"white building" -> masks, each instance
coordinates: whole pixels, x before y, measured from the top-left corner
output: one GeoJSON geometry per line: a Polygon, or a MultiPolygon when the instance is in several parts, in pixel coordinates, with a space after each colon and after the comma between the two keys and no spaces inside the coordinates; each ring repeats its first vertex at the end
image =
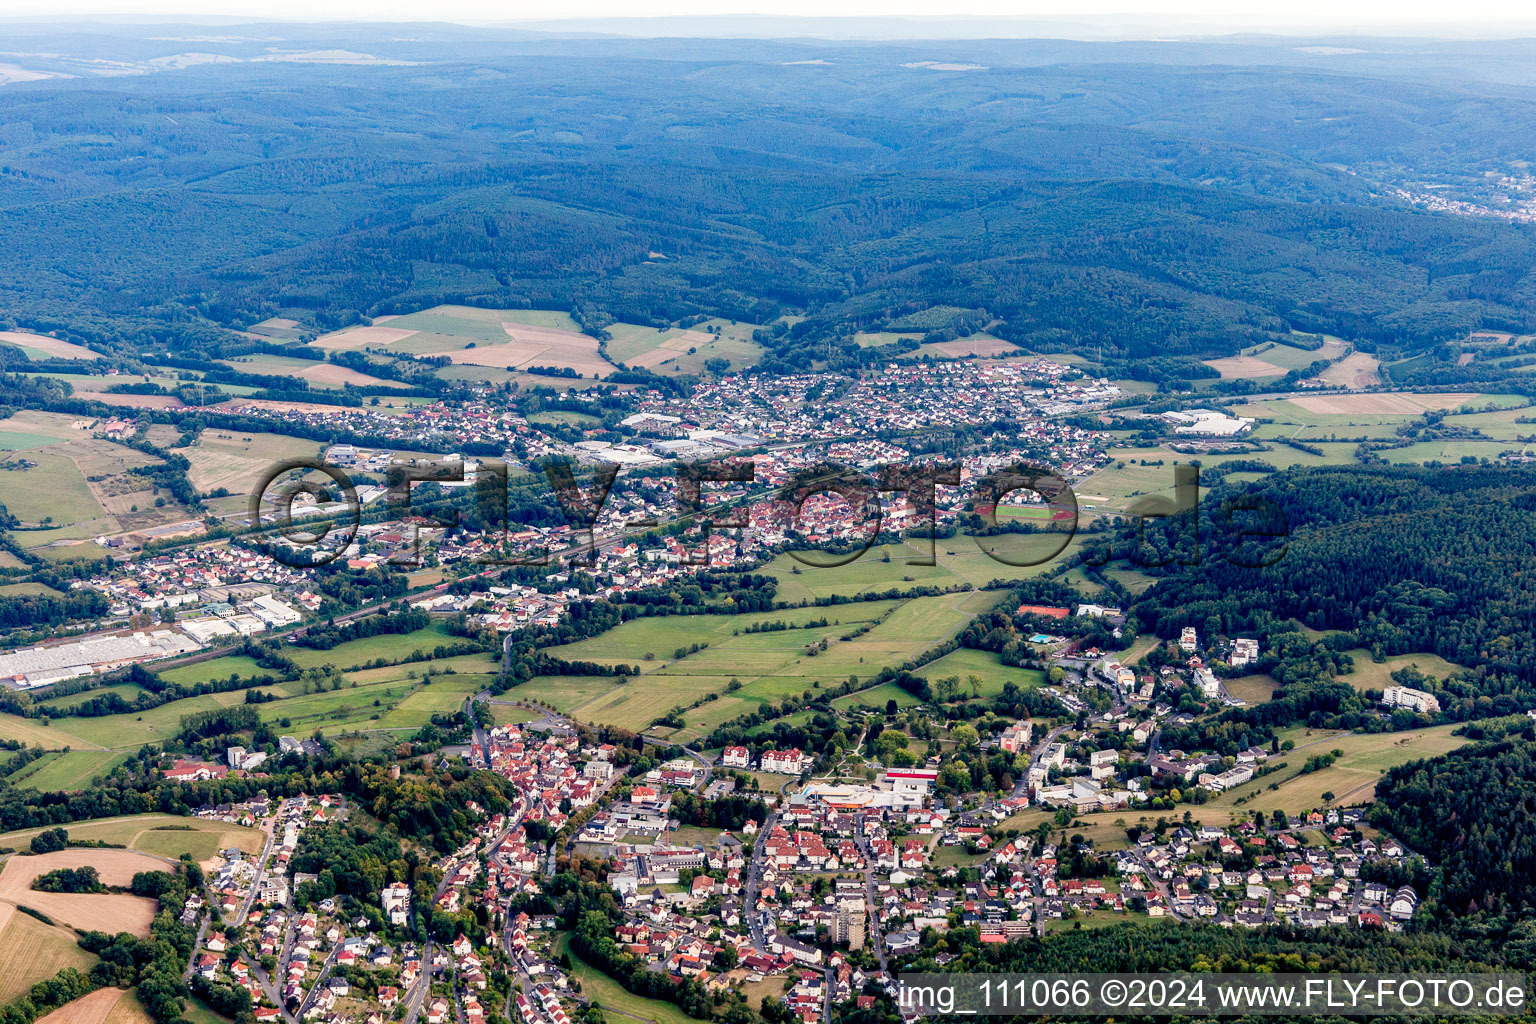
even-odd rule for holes
{"type": "Polygon", "coordinates": [[[1434,695],[1422,690],[1400,686],[1392,686],[1385,689],[1382,704],[1388,707],[1404,707],[1424,713],[1438,713],[1441,709],[1438,699],[1434,695]]]}
{"type": "Polygon", "coordinates": [[[1229,664],[1236,668],[1245,666],[1258,658],[1259,650],[1257,641],[1253,639],[1240,638],[1233,641],[1232,647],[1229,658],[1229,664]]]}

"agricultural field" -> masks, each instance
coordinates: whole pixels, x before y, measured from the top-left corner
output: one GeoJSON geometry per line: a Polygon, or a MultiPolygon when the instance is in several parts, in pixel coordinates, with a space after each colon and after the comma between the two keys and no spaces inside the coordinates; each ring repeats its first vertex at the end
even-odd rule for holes
{"type": "MultiPolygon", "coordinates": [[[[101,988],[70,1002],[39,1019],[38,1024],[108,1024],[122,998],[128,994],[127,990],[112,988],[101,988]]],[[[128,1024],[139,1024],[131,1020],[128,1024]]]]}
{"type": "Polygon", "coordinates": [[[536,720],[540,717],[539,713],[522,707],[501,703],[493,702],[489,705],[495,724],[500,726],[519,725],[536,720]]]}
{"type": "Polygon", "coordinates": [[[1314,362],[1325,359],[1337,360],[1348,347],[1342,342],[1334,339],[1324,343],[1321,349],[1313,351],[1277,342],[1269,342],[1246,349],[1235,356],[1204,361],[1206,365],[1218,370],[1223,378],[1261,378],[1282,376],[1293,370],[1304,368],[1314,362]]]}
{"type": "Polygon", "coordinates": [[[155,901],[140,897],[115,893],[91,894],[38,892],[31,889],[32,882],[38,875],[61,868],[77,868],[89,865],[97,869],[103,883],[109,886],[127,886],[136,872],[167,869],[164,861],[130,850],[70,849],[41,855],[14,855],[7,859],[0,873],[0,903],[24,904],[67,926],[115,932],[126,931],[146,937],[156,911],[155,901]]]}
{"type": "MultiPolygon", "coordinates": [[[[954,635],[976,612],[994,603],[1000,594],[962,592],[931,597],[890,600],[737,615],[661,617],[631,620],[597,637],[551,650],[565,659],[638,666],[643,674],[622,683],[615,677],[537,677],[512,691],[518,699],[542,702],[584,721],[643,729],[675,707],[682,705],[684,726],[672,736],[681,741],[697,739],[762,702],[777,704],[788,697],[843,684],[851,676],[867,678],[886,666],[902,664],[954,635]],[[732,631],[759,621],[807,622],[827,618],[826,626],[736,634],[732,631]],[[708,647],[675,660],[676,649],[706,642],[708,647]],[[840,639],[862,624],[872,626],[862,636],[840,639]],[[825,651],[808,649],[823,639],[827,644],[825,651]],[[707,695],[715,695],[695,708],[687,707],[707,695]],[[732,678],[741,686],[728,692],[732,678]]],[[[985,692],[1001,691],[1003,677],[994,665],[985,692]]],[[[1007,677],[1028,680],[1027,670],[1011,670],[1007,677]]],[[[869,697],[883,707],[887,694],[869,697]]]]}
{"type": "Polygon", "coordinates": [[[1487,436],[1498,440],[1511,441],[1536,435],[1536,423],[1519,423],[1519,419],[1531,419],[1536,412],[1531,406],[1514,406],[1507,408],[1485,412],[1468,412],[1447,416],[1443,423],[1449,427],[1460,427],[1477,429],[1487,436]]]}
{"type": "MultiPolygon", "coordinates": [[[[72,839],[93,840],[121,845],[130,849],[174,859],[186,852],[197,858],[211,843],[214,849],[236,847],[250,853],[260,853],[266,838],[260,831],[223,822],[164,814],[146,814],[73,822],[65,826],[72,839]]],[[[41,827],[0,834],[0,847],[25,848],[41,827]]]]}
{"type": "MultiPolygon", "coordinates": [[[[230,654],[219,657],[175,668],[156,670],[156,675],[165,681],[182,685],[192,685],[210,682],[215,679],[226,679],[232,675],[238,675],[244,678],[257,678],[274,675],[272,670],[263,668],[251,657],[244,655],[230,654]]],[[[86,699],[98,691],[92,691],[81,699],[86,699]]]]}
{"type": "MultiPolygon", "coordinates": [[[[25,525],[80,526],[88,530],[116,531],[116,522],[110,519],[75,463],[64,454],[53,454],[34,448],[23,455],[13,455],[0,459],[0,502],[25,525]]],[[[32,540],[49,531],[21,530],[15,534],[24,547],[33,547],[32,540]]]]}
{"type": "Polygon", "coordinates": [[[220,361],[225,365],[244,373],[297,378],[307,381],[309,386],[332,390],[341,390],[345,385],[398,388],[409,387],[403,383],[378,377],[322,360],[310,360],[264,353],[259,353],[220,361]]]}
{"type": "Polygon", "coordinates": [[[1430,462],[1457,463],[1468,457],[1478,460],[1497,460],[1501,455],[1511,452],[1530,454],[1536,450],[1536,445],[1523,445],[1500,441],[1450,440],[1438,440],[1417,443],[1400,448],[1389,449],[1379,453],[1389,462],[1395,464],[1421,464],[1430,462]]]}
{"type": "Polygon", "coordinates": [[[389,634],[364,638],[343,643],[329,650],[321,650],[295,646],[289,648],[287,653],[301,669],[328,664],[344,669],[360,665],[381,658],[388,662],[397,661],[416,652],[428,652],[442,645],[455,643],[460,639],[450,635],[441,623],[435,622],[420,630],[405,634],[389,634]]]}
{"type": "Polygon", "coordinates": [[[0,343],[19,349],[30,358],[42,360],[51,358],[89,361],[101,359],[99,355],[86,347],[49,336],[17,331],[5,330],[0,332],[0,343]]]}
{"type": "Polygon", "coordinates": [[[72,931],[56,925],[49,925],[16,909],[14,904],[0,903],[0,963],[6,967],[0,974],[0,1005],[7,1004],[26,992],[34,984],[54,976],[60,970],[69,966],[86,972],[98,958],[80,948],[72,931]]]}
{"type": "Polygon", "coordinates": [[[1491,403],[1499,407],[1525,404],[1529,400],[1518,396],[1498,396],[1461,392],[1428,394],[1402,393],[1382,393],[1339,395],[1302,395],[1288,399],[1275,399],[1235,406],[1229,411],[1236,416],[1267,418],[1291,425],[1331,429],[1343,436],[1359,436],[1354,428],[1388,425],[1396,426],[1423,415],[1426,411],[1449,411],[1469,406],[1480,407],[1491,403]]]}
{"type": "Polygon", "coordinates": [[[558,327],[570,319],[548,311],[511,311],[449,305],[436,307],[389,319],[386,325],[352,328],[318,338],[313,344],[326,349],[366,349],[386,353],[447,356],[453,363],[507,370],[541,366],[566,367],[589,379],[607,376],[616,368],[600,354],[597,340],[576,330],[574,322],[558,327]]]}
{"type": "Polygon", "coordinates": [[[192,462],[188,475],[195,487],[205,491],[223,487],[233,495],[246,496],[276,460],[316,458],[324,446],[319,442],[279,434],[261,433],[249,434],[210,428],[204,430],[192,446],[177,450],[192,462]]]}
{"type": "Polygon", "coordinates": [[[1283,762],[1287,767],[1216,796],[1208,806],[1233,807],[1240,798],[1251,798],[1243,806],[1269,810],[1278,809],[1293,815],[1315,808],[1366,803],[1373,799],[1375,785],[1387,769],[1415,760],[1443,755],[1470,741],[1451,734],[1459,726],[1450,724],[1419,730],[1373,734],[1355,734],[1319,731],[1294,737],[1296,748],[1270,760],[1283,762]],[[1296,774],[1309,757],[1336,750],[1345,752],[1331,766],[1306,774],[1296,774]],[[1332,799],[1324,799],[1324,793],[1332,793],[1332,799]],[[1273,792],[1268,787],[1278,784],[1273,792]]]}
{"type": "Polygon", "coordinates": [[[599,427],[603,421],[599,418],[587,413],[565,410],[547,410],[534,413],[528,417],[529,422],[537,425],[556,426],[571,426],[581,428],[599,427]]]}
{"type": "Polygon", "coordinates": [[[1364,388],[1375,387],[1381,383],[1378,360],[1372,355],[1362,352],[1355,352],[1334,363],[1320,374],[1319,378],[1326,383],[1346,388],[1364,388]]]}
{"type": "MultiPolygon", "coordinates": [[[[1320,443],[1309,440],[1325,453],[1320,456],[1287,446],[1275,445],[1270,450],[1233,454],[1213,454],[1191,455],[1160,448],[1113,448],[1108,453],[1114,461],[1074,487],[1080,508],[1102,513],[1133,511],[1140,501],[1154,497],[1170,500],[1174,498],[1174,467],[1198,462],[1202,468],[1211,469],[1233,460],[1260,461],[1280,469],[1296,466],[1345,465],[1355,463],[1355,444],[1350,442],[1320,443]]],[[[1202,497],[1210,492],[1203,488],[1202,497]]]]}
{"type": "MultiPolygon", "coordinates": [[[[677,649],[697,643],[709,643],[711,648],[687,656],[675,670],[680,673],[696,673],[700,664],[717,661],[718,650],[760,649],[764,639],[792,646],[796,651],[828,632],[838,635],[855,623],[872,621],[891,610],[898,601],[858,602],[829,608],[807,607],[764,612],[711,615],[654,616],[630,620],[595,637],[548,650],[551,655],[570,661],[587,661],[610,665],[637,665],[646,673],[666,669],[677,649]],[[824,618],[844,624],[817,628],[745,633],[739,631],[754,625],[777,622],[798,626],[824,618]]],[[[742,671],[750,670],[752,663],[735,662],[742,671]]],[[[781,664],[784,659],[774,656],[770,660],[781,664]]]]}

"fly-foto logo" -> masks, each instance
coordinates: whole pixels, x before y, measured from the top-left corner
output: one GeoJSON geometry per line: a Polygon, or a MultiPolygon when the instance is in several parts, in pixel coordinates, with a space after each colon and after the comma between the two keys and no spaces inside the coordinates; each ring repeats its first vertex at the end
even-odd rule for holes
{"type": "MultiPolygon", "coordinates": [[[[708,565],[710,535],[720,530],[750,530],[754,520],[775,522],[786,532],[798,531],[814,498],[839,498],[838,543],[787,551],[801,565],[830,569],[859,559],[890,529],[910,537],[926,534],[927,552],[907,560],[910,565],[935,565],[941,487],[959,487],[962,476],[959,462],[888,464],[865,470],[830,462],[805,467],[774,489],[756,490],[756,466],[752,461],[728,458],[677,464],[674,492],[676,513],[664,523],[655,519],[630,520],[621,534],[599,541],[596,525],[613,494],[620,467],[604,464],[586,468],[555,458],[542,466],[548,494],[575,538],[558,551],[540,543],[509,553],[530,531],[512,519],[509,502],[512,475],[504,461],[484,460],[475,465],[470,498],[476,528],[499,541],[474,561],[484,565],[594,564],[601,546],[666,526],[691,527],[691,546],[679,560],[684,565],[708,565]],[[884,499],[899,496],[909,508],[897,524],[889,524],[884,499]],[[706,500],[707,484],[735,487],[735,493],[706,500]]],[[[271,557],[293,567],[319,567],[335,561],[356,539],[364,518],[357,485],[342,468],[317,460],[291,460],[271,466],[251,494],[250,521],[271,557]]],[[[969,482],[969,534],[979,549],[998,564],[1019,568],[1042,566],[1061,556],[1078,536],[1083,509],[1070,483],[1054,469],[1016,461],[969,482]]],[[[1121,514],[1135,522],[1136,539],[1125,555],[1140,564],[1194,564],[1202,552],[1199,468],[1175,465],[1169,492],[1136,499],[1121,514]],[[1145,532],[1150,521],[1177,517],[1188,520],[1191,545],[1161,562],[1145,561],[1145,532]]],[[[452,530],[460,526],[460,509],[440,498],[413,505],[413,486],[419,484],[467,485],[465,463],[454,458],[393,461],[385,470],[385,515],[401,525],[404,542],[394,551],[393,565],[420,564],[420,529],[452,530]]],[[[1282,510],[1262,497],[1237,494],[1209,512],[1220,519],[1216,532],[1244,552],[1233,563],[1257,568],[1277,560],[1272,543],[1257,557],[1248,551],[1253,540],[1272,542],[1288,535],[1282,510]]]]}

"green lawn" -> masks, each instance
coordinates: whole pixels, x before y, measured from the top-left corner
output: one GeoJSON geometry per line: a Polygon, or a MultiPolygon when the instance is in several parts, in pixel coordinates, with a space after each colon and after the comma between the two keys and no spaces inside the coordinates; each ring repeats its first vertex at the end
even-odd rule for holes
{"type": "Polygon", "coordinates": [[[1045,681],[1045,674],[1038,669],[1016,668],[1003,665],[999,655],[994,652],[961,648],[923,667],[915,672],[931,684],[937,679],[947,677],[958,677],[960,682],[960,696],[970,700],[972,693],[968,678],[974,674],[980,681],[979,697],[992,698],[1001,694],[1005,682],[1010,681],[1025,689],[1042,686],[1045,681]]]}
{"type": "Polygon", "coordinates": [[[650,999],[630,993],[617,982],[570,951],[568,939],[563,936],[559,940],[557,954],[569,951],[573,967],[572,973],[580,983],[583,996],[607,1009],[621,1012],[626,1016],[609,1018],[617,1022],[633,1024],[636,1019],[649,1024],[697,1024],[694,1018],[688,1016],[673,1003],[650,999]]]}
{"type": "MultiPolygon", "coordinates": [[[[184,851],[192,853],[206,846],[208,835],[220,847],[235,846],[248,852],[260,852],[266,837],[260,831],[222,822],[164,814],[144,814],[72,822],[64,825],[72,839],[101,841],[174,858],[184,851]]],[[[0,835],[0,847],[25,848],[43,828],[29,828],[0,835]]]]}
{"type": "Polygon", "coordinates": [[[121,683],[85,691],[51,700],[46,692],[33,694],[34,702],[46,710],[69,708],[101,696],[113,694],[131,702],[144,692],[143,688],[133,683],[121,683]]]}
{"type": "Polygon", "coordinates": [[[107,775],[113,768],[129,759],[129,754],[113,751],[73,750],[67,752],[51,752],[6,780],[19,788],[34,788],[40,791],[78,791],[91,788],[92,777],[107,775]]]}
{"type": "MultiPolygon", "coordinates": [[[[33,467],[0,470],[0,503],[22,523],[37,524],[49,519],[56,526],[100,520],[105,514],[75,463],[63,455],[35,452],[25,457],[36,463],[33,467]]],[[[25,546],[31,546],[28,536],[24,533],[17,536],[25,546]]],[[[45,443],[52,443],[55,439],[50,438],[45,443]]]]}
{"type": "Polygon", "coordinates": [[[418,651],[428,652],[439,646],[456,643],[461,639],[451,636],[441,622],[434,622],[425,628],[406,634],[386,634],[345,642],[329,650],[319,650],[297,646],[288,646],[285,651],[301,669],[328,664],[344,669],[362,665],[376,659],[396,662],[418,651]]]}
{"type": "Polygon", "coordinates": [[[1464,671],[1462,667],[1435,655],[1418,653],[1388,657],[1381,663],[1373,662],[1369,649],[1357,648],[1347,652],[1353,660],[1353,670],[1339,678],[1359,690],[1371,689],[1382,690],[1394,684],[1390,674],[1404,667],[1413,667],[1423,673],[1443,681],[1453,674],[1464,671]]]}
{"type": "Polygon", "coordinates": [[[231,654],[184,666],[157,671],[156,675],[167,682],[183,685],[197,685],[216,679],[225,679],[233,675],[249,678],[277,677],[280,673],[261,667],[251,656],[231,654]]]}

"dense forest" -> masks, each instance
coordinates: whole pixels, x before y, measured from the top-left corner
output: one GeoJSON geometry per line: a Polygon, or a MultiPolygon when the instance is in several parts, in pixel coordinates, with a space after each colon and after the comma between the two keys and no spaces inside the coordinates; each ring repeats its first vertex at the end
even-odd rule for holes
{"type": "MultiPolygon", "coordinates": [[[[1431,761],[1417,762],[1389,770],[1377,788],[1378,804],[1372,817],[1441,867],[1427,908],[1442,926],[1466,926],[1465,917],[1503,932],[1524,919],[1527,932],[1536,901],[1536,745],[1528,722],[1521,738],[1467,747],[1431,761]]],[[[1527,939],[1527,957],[1535,943],[1527,939]]]]}
{"type": "Polygon", "coordinates": [[[1190,624],[1206,635],[1288,631],[1290,620],[1315,630],[1341,630],[1353,634],[1353,643],[1385,655],[1427,651],[1474,670],[1479,694],[1532,693],[1536,677],[1536,584],[1525,568],[1536,538],[1536,472],[1516,468],[1468,465],[1452,467],[1324,467],[1288,470],[1242,486],[1223,485],[1201,504],[1198,521],[1190,514],[1150,522],[1127,554],[1145,554],[1164,578],[1135,604],[1137,618],[1161,636],[1174,635],[1190,624]],[[1258,515],[1266,532],[1277,526],[1277,535],[1254,540],[1258,515]]]}
{"type": "MultiPolygon", "coordinates": [[[[707,312],[765,325],[792,311],[806,318],[760,331],[769,369],[861,360],[852,331],[885,328],[948,338],[982,328],[1038,351],[1091,350],[1102,358],[1223,354],[1291,328],[1410,347],[1462,336],[1477,326],[1536,329],[1536,231],[1501,219],[1434,214],[1402,201],[1398,188],[1416,175],[1471,189],[1536,132],[1525,84],[1487,83],[1469,68],[1507,69],[1515,54],[1453,62],[1438,52],[1321,63],[1282,46],[1068,47],[1042,41],[839,46],[808,41],[551,40],[438,27],[426,33],[284,27],[317,47],[372,52],[392,64],[238,63],[264,50],[234,34],[214,46],[236,60],[113,79],[94,75],[7,85],[0,98],[0,303],[10,321],[112,349],[205,358],[253,343],[231,331],[281,312],[317,331],[442,302],[568,308],[592,334],[618,319],[656,325],[707,312]],[[938,51],[972,70],[946,73],[921,65],[938,51]]],[[[113,57],[157,69],[183,46],[168,29],[59,36],[31,27],[26,58],[42,72],[74,73],[72,61],[113,57]]]]}

